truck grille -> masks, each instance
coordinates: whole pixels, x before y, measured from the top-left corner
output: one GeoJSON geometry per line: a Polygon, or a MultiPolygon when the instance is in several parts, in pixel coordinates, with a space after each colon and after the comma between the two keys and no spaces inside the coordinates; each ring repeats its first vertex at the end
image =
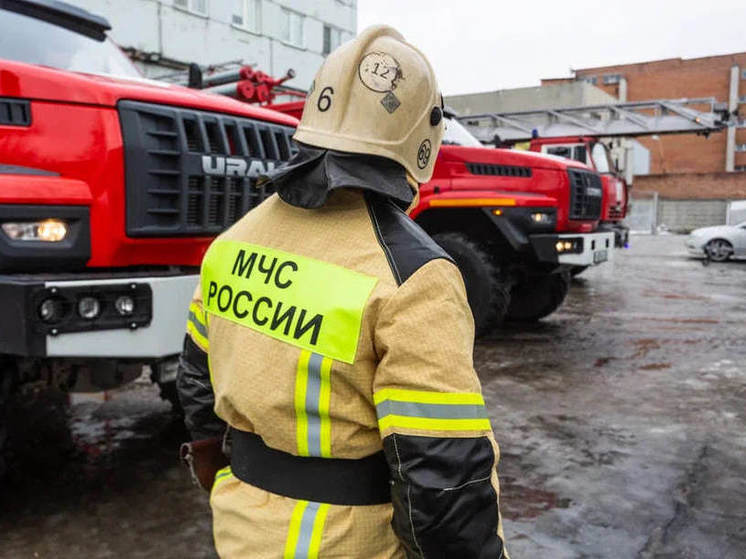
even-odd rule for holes
{"type": "Polygon", "coordinates": [[[118,105],[125,151],[126,209],[126,230],[128,235],[136,237],[193,236],[211,236],[220,233],[272,193],[269,187],[256,187],[256,177],[288,161],[298,151],[291,138],[294,128],[252,119],[216,113],[122,100],[118,105]]]}
{"type": "Polygon", "coordinates": [[[512,177],[520,177],[527,178],[532,176],[532,172],[530,167],[526,167],[506,165],[485,164],[477,163],[466,163],[467,167],[470,173],[477,175],[488,175],[512,177]]]}
{"type": "Polygon", "coordinates": [[[568,169],[570,185],[570,207],[569,218],[573,220],[596,220],[600,218],[601,212],[603,190],[600,176],[596,172],[577,169],[568,169]]]}

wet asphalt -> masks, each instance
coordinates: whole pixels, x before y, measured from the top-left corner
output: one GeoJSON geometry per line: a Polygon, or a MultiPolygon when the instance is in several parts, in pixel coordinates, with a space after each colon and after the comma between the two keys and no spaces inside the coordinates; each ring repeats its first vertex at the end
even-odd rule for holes
{"type": "MultiPolygon", "coordinates": [[[[619,252],[612,263],[587,271],[575,280],[563,309],[537,325],[506,327],[476,345],[475,361],[501,451],[502,513],[512,559],[576,558],[743,559],[746,553],[746,262],[703,265],[685,255],[682,236],[633,237],[631,249],[619,252]]],[[[78,398],[69,411],[35,413],[13,428],[29,435],[27,444],[17,446],[8,478],[0,486],[0,559],[30,557],[147,558],[215,557],[211,542],[210,514],[206,495],[194,488],[175,458],[185,430],[151,384],[140,381],[109,394],[107,400],[78,398]]]]}

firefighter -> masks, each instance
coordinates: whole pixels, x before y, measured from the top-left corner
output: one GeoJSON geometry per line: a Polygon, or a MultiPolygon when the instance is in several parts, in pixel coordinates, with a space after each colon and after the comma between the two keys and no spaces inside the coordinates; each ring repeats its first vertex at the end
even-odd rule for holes
{"type": "Polygon", "coordinates": [[[472,361],[474,327],[460,273],[449,256],[404,214],[422,183],[430,179],[443,132],[442,100],[432,69],[424,56],[391,27],[374,25],[332,53],[315,76],[295,138],[299,151],[288,164],[265,179],[277,192],[216,239],[203,258],[200,285],[191,304],[178,380],[180,396],[194,443],[184,451],[211,492],[214,540],[219,556],[228,558],[373,557],[506,557],[498,506],[497,449],[472,361]],[[226,431],[231,463],[211,476],[222,458],[200,460],[201,446],[217,448],[226,431]]]}

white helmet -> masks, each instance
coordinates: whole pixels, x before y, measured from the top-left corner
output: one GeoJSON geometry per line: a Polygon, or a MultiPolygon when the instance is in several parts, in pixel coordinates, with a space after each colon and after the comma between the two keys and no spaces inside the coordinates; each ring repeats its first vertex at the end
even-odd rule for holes
{"type": "Polygon", "coordinates": [[[294,137],[298,142],[329,149],[382,156],[397,161],[420,183],[427,182],[430,178],[443,135],[442,100],[432,68],[423,54],[404,40],[402,35],[389,26],[377,25],[366,29],[353,40],[341,46],[329,55],[315,77],[306,100],[302,117],[294,137]]]}

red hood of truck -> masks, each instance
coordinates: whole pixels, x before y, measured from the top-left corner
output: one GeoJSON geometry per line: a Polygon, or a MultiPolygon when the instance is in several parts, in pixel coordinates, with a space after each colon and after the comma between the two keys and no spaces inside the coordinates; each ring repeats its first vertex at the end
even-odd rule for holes
{"type": "Polygon", "coordinates": [[[575,168],[590,169],[586,164],[560,157],[520,150],[471,147],[448,145],[443,145],[438,156],[444,160],[459,161],[466,163],[477,163],[503,165],[509,165],[536,168],[563,170],[571,167],[575,168]]]}
{"type": "Polygon", "coordinates": [[[131,78],[79,73],[0,59],[0,96],[20,97],[35,100],[115,107],[118,101],[127,99],[213,111],[269,121],[296,127],[298,120],[287,115],[238,101],[224,96],[141,78],[131,78]]]}

